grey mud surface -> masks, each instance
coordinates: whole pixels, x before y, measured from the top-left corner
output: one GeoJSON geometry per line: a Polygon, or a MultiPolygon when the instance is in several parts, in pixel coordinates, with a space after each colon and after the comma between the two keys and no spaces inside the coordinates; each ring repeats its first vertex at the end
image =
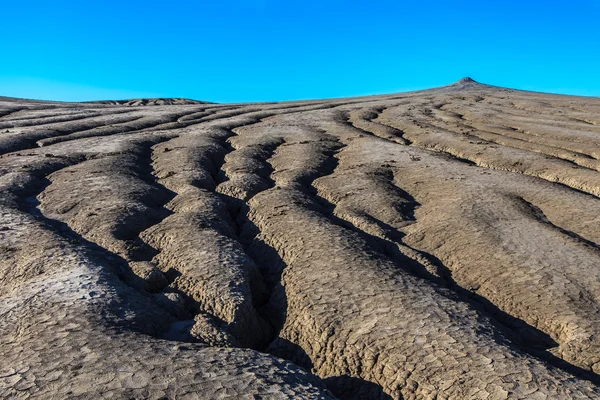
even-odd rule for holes
{"type": "Polygon", "coordinates": [[[484,85],[466,79],[450,86],[418,92],[361,98],[303,102],[220,105],[177,99],[148,99],[86,103],[56,103],[0,98],[0,358],[0,398],[51,398],[478,399],[584,399],[600,397],[600,100],[516,91],[484,85]]]}

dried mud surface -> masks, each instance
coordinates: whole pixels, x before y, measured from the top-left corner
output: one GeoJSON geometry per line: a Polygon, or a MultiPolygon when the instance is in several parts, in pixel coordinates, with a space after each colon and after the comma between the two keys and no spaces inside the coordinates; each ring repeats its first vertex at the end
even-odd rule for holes
{"type": "Polygon", "coordinates": [[[551,95],[496,88],[465,79],[447,87],[417,92],[360,98],[304,102],[221,105],[178,99],[144,99],[87,103],[57,103],[0,98],[0,358],[0,398],[74,398],[457,399],[600,399],[600,99],[551,95]]]}

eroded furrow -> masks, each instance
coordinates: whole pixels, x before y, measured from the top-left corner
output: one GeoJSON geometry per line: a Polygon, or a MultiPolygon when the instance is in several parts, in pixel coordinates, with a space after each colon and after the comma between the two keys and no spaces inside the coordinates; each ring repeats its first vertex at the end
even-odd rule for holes
{"type": "Polygon", "coordinates": [[[440,128],[424,120],[404,120],[397,118],[386,117],[386,124],[396,127],[405,131],[415,147],[446,153],[458,159],[464,159],[480,167],[532,176],[551,182],[560,184],[596,196],[600,195],[600,178],[595,170],[577,166],[568,161],[555,158],[548,158],[544,155],[520,149],[496,145],[488,141],[484,141],[471,135],[459,134],[440,128]]]}
{"type": "MultiPolygon", "coordinates": [[[[84,240],[63,224],[18,209],[19,197],[34,195],[45,188],[45,183],[27,172],[9,181],[1,180],[0,247],[6,251],[8,245],[13,258],[0,260],[2,271],[10,264],[11,274],[21,281],[14,288],[20,297],[8,297],[0,308],[2,341],[0,353],[9,366],[2,369],[1,395],[8,398],[21,397],[23,393],[41,398],[54,397],[133,397],[154,398],[193,395],[205,398],[214,398],[227,394],[236,397],[249,396],[287,398],[330,398],[318,380],[296,366],[256,352],[242,349],[213,349],[201,344],[177,345],[159,339],[174,319],[148,295],[130,288],[117,279],[113,266],[120,264],[104,250],[84,240]],[[36,237],[36,247],[27,245],[27,237],[36,237]],[[11,346],[16,340],[35,345],[11,346]]],[[[84,160],[44,160],[45,167],[37,169],[40,173],[75,167],[84,160]]]]}
{"type": "Polygon", "coordinates": [[[143,233],[143,238],[161,251],[154,259],[162,270],[177,276],[171,284],[196,301],[202,313],[196,315],[192,324],[190,334],[197,337],[208,338],[213,345],[230,345],[257,348],[263,347],[270,337],[271,328],[257,313],[256,306],[264,295],[263,283],[255,263],[246,255],[237,235],[237,226],[231,216],[227,202],[222,195],[215,193],[215,181],[219,175],[220,165],[228,150],[222,143],[232,133],[220,127],[206,130],[204,135],[193,135],[175,140],[169,146],[186,141],[190,146],[180,148],[164,146],[155,161],[160,170],[159,175],[168,187],[172,187],[178,194],[168,206],[175,212],[161,223],[143,233]],[[173,158],[178,156],[183,151],[192,151],[192,155],[206,161],[197,166],[205,172],[193,171],[203,178],[195,179],[182,172],[189,169],[185,164],[193,160],[183,160],[183,169],[176,168],[171,174],[173,158]],[[192,243],[203,243],[203,249],[197,249],[192,243]]]}
{"type": "Polygon", "coordinates": [[[9,119],[0,123],[0,128],[5,129],[25,127],[36,126],[43,126],[56,123],[62,123],[81,120],[91,118],[106,116],[110,116],[129,113],[132,110],[104,110],[100,109],[92,110],[83,109],[79,110],[71,110],[60,112],[60,109],[53,112],[37,115],[31,112],[18,118],[9,119]]]}
{"type": "MultiPolygon", "coordinates": [[[[573,351],[568,349],[572,347],[590,349],[585,343],[585,339],[575,339],[579,335],[583,337],[593,337],[592,332],[596,331],[596,317],[589,317],[598,313],[594,304],[591,309],[589,303],[596,303],[591,298],[589,292],[596,293],[595,285],[580,287],[581,299],[574,304],[563,303],[564,298],[559,296],[552,300],[548,297],[549,292],[537,297],[539,302],[557,303],[550,308],[546,307],[543,311],[529,314],[531,300],[527,299],[528,294],[516,295],[524,289],[513,288],[507,291],[506,296],[500,294],[496,285],[503,285],[497,280],[501,276],[495,275],[493,270],[488,275],[479,269],[476,273],[477,264],[469,265],[467,274],[463,271],[456,275],[458,282],[458,286],[449,275],[453,271],[461,270],[457,263],[461,264],[461,254],[481,240],[478,236],[472,236],[465,244],[464,250],[456,251],[456,232],[451,229],[445,239],[454,241],[452,254],[440,250],[440,243],[444,240],[433,240],[437,245],[425,247],[420,242],[424,238],[410,237],[411,247],[419,252],[425,250],[442,258],[452,268],[443,268],[451,282],[466,298],[472,298],[483,304],[485,309],[501,321],[517,331],[517,338],[522,339],[526,346],[534,345],[534,354],[548,361],[581,375],[582,371],[577,371],[578,367],[595,370],[597,354],[587,354],[587,361],[573,355],[573,351]],[[560,343],[561,350],[552,349],[553,353],[575,365],[575,367],[565,364],[547,353],[540,354],[538,350],[558,345],[554,341],[560,343]],[[579,320],[578,325],[580,329],[588,333],[572,334],[569,318],[575,318],[579,320]],[[475,289],[478,293],[474,296],[463,290],[462,287],[475,289]],[[490,290],[481,290],[481,286],[484,282],[495,288],[490,290]],[[565,317],[570,312],[574,312],[578,316],[565,317]],[[538,332],[532,326],[546,333],[538,332]],[[589,310],[580,315],[583,309],[589,310]],[[545,337],[545,333],[549,335],[553,338],[545,337]],[[524,325],[521,320],[527,321],[524,325]],[[561,318],[556,316],[562,314],[561,318]]],[[[399,234],[395,231],[394,236],[401,240],[406,230],[410,230],[413,226],[408,226],[394,217],[393,202],[389,200],[379,203],[374,199],[372,193],[376,192],[374,188],[367,191],[361,192],[360,187],[368,188],[370,183],[366,182],[361,184],[361,179],[357,179],[357,173],[362,176],[361,172],[368,169],[365,165],[368,161],[361,155],[362,163],[359,165],[362,171],[351,168],[347,169],[348,176],[331,182],[324,181],[330,193],[343,193],[348,190],[349,177],[352,176],[354,181],[353,195],[345,198],[337,194],[332,198],[337,202],[341,201],[345,205],[341,212],[345,214],[360,226],[366,226],[376,235],[380,237],[388,234],[390,227],[405,231],[399,234]],[[386,222],[381,224],[381,218],[386,222]]],[[[454,170],[447,167],[432,169],[432,158],[427,152],[421,155],[411,154],[404,158],[410,161],[412,174],[414,181],[409,177],[403,181],[411,182],[412,192],[421,193],[425,189],[415,185],[432,179],[445,180],[454,179],[460,182],[465,179],[462,173],[454,177],[439,178],[446,176],[448,172],[454,170]]],[[[373,166],[380,169],[382,165],[396,169],[403,165],[396,163],[403,158],[396,151],[394,155],[383,152],[377,157],[379,161],[373,166]],[[394,160],[390,165],[388,160],[394,160]]],[[[562,272],[553,276],[555,280],[565,280],[567,286],[574,281],[582,282],[586,280],[584,273],[575,278],[574,273],[580,269],[570,270],[570,268],[558,267],[562,272]]],[[[543,253],[538,255],[529,255],[529,261],[533,264],[527,267],[537,268],[536,263],[545,263],[543,253]]],[[[425,229],[435,235],[444,230],[443,225],[448,224],[433,220],[428,223],[437,223],[440,227],[433,230],[430,225],[425,229]]],[[[565,250],[565,254],[579,254],[580,261],[590,257],[583,252],[571,250],[565,250]]],[[[563,255],[553,261],[558,264],[564,262],[566,266],[581,263],[574,261],[566,261],[563,255]]],[[[454,229],[463,229],[471,223],[459,220],[456,224],[454,229]]],[[[481,222],[493,216],[496,211],[490,210],[488,216],[484,217],[478,213],[477,217],[481,222]]],[[[449,191],[438,183],[432,187],[432,195],[435,196],[435,189],[449,191]]],[[[496,226],[487,226],[484,231],[494,234],[496,226]]],[[[356,150],[349,153],[349,159],[356,159],[356,150]]],[[[513,207],[497,204],[500,209],[513,207]]],[[[486,193],[482,185],[478,192],[486,193]]],[[[457,189],[457,193],[465,190],[464,184],[462,189],[457,189]]],[[[443,203],[442,199],[436,199],[436,203],[443,203]]],[[[593,202],[594,197],[589,197],[589,201],[593,202]]],[[[479,207],[483,207],[479,199],[479,207]]],[[[444,207],[449,207],[450,202],[444,207]]],[[[532,271],[531,276],[536,276],[532,271]]],[[[593,375],[590,379],[596,379],[593,375]]],[[[452,209],[447,208],[448,212],[452,209]]]]}
{"type": "Polygon", "coordinates": [[[547,224],[558,231],[562,234],[571,238],[578,243],[582,244],[591,248],[595,250],[600,250],[600,244],[588,239],[584,238],[579,234],[559,226],[552,222],[548,218],[540,208],[533,204],[523,198],[519,198],[537,219],[545,224],[547,224]]]}
{"type": "MultiPolygon", "coordinates": [[[[394,185],[393,180],[392,166],[384,164],[371,170],[363,166],[361,171],[352,168],[330,173],[317,179],[313,185],[317,190],[317,202],[325,207],[325,212],[334,224],[353,230],[360,234],[368,243],[374,249],[396,263],[396,267],[449,289],[456,294],[456,299],[467,303],[469,307],[487,315],[494,327],[504,332],[521,352],[527,353],[553,366],[596,383],[600,381],[597,376],[579,367],[580,364],[571,358],[568,362],[555,356],[557,344],[550,336],[519,318],[505,312],[487,298],[464,288],[453,279],[452,270],[434,256],[404,243],[404,229],[415,223],[414,212],[420,205],[414,198],[394,185]]],[[[596,244],[574,233],[557,228],[563,233],[591,247],[597,248],[596,244]]],[[[343,160],[343,150],[335,156],[343,160]]]]}
{"type": "Polygon", "coordinates": [[[3,100],[0,118],[0,353],[9,367],[0,369],[0,397],[124,397],[133,398],[220,397],[377,399],[428,398],[600,398],[600,288],[599,175],[596,120],[600,106],[595,100],[505,90],[464,79],[451,86],[406,94],[325,101],[212,105],[181,99],[141,99],[71,104],[3,100]]]}
{"type": "MultiPolygon", "coordinates": [[[[106,136],[129,133],[134,133],[152,129],[163,130],[159,128],[166,122],[172,122],[177,120],[181,116],[188,115],[194,112],[187,110],[176,113],[163,115],[156,117],[149,117],[141,115],[123,123],[113,124],[107,126],[101,125],[90,129],[80,130],[70,133],[61,132],[60,136],[54,136],[36,141],[37,145],[41,147],[63,142],[91,137],[106,136]]],[[[175,122],[178,127],[180,125],[175,122]]]]}
{"type": "Polygon", "coordinates": [[[54,136],[67,135],[83,130],[101,127],[107,124],[116,123],[126,123],[142,118],[139,116],[124,116],[118,115],[116,116],[109,116],[108,121],[104,116],[98,117],[94,117],[80,121],[73,121],[65,123],[61,123],[53,129],[51,125],[45,125],[43,130],[41,127],[30,127],[18,129],[13,129],[7,134],[0,135],[0,154],[6,154],[6,153],[38,147],[37,141],[54,136]]]}
{"type": "Polygon", "coordinates": [[[463,134],[467,132],[469,135],[477,137],[485,141],[492,142],[504,146],[541,153],[551,157],[559,159],[587,168],[598,170],[600,165],[594,156],[594,150],[587,150],[580,146],[571,146],[567,143],[559,142],[555,142],[551,139],[545,138],[540,138],[530,135],[524,135],[522,131],[512,127],[492,127],[474,122],[470,122],[471,126],[460,122],[454,129],[449,123],[444,124],[444,128],[454,132],[463,134]]]}
{"type": "MultiPolygon", "coordinates": [[[[450,325],[456,324],[462,338],[454,337],[460,347],[473,345],[467,337],[483,330],[506,336],[484,316],[476,313],[468,317],[470,308],[439,288],[435,288],[399,271],[397,265],[361,234],[353,233],[344,222],[340,223],[330,216],[323,200],[311,188],[312,180],[335,173],[331,150],[314,152],[323,142],[302,141],[290,146],[293,140],[285,139],[285,143],[269,161],[275,168],[272,177],[277,186],[254,195],[249,202],[249,218],[257,227],[256,240],[275,249],[285,266],[282,275],[283,293],[276,296],[287,303],[286,320],[279,335],[268,350],[311,369],[328,381],[328,387],[338,395],[344,397],[360,394],[373,397],[419,395],[434,387],[435,376],[452,376],[452,368],[442,371],[447,363],[440,361],[440,370],[428,368],[426,376],[410,369],[409,380],[393,385],[404,372],[404,362],[398,356],[407,357],[415,343],[399,337],[410,334],[411,326],[394,322],[393,309],[400,309],[417,319],[425,317],[431,325],[432,312],[416,311],[421,305],[430,309],[453,309],[450,325]],[[287,154],[294,154],[287,162],[288,167],[300,161],[297,157],[306,154],[305,168],[315,164],[317,171],[310,180],[293,180],[289,170],[277,171],[287,154]],[[386,311],[377,315],[375,326],[368,321],[374,310],[368,304],[377,304],[386,311]],[[305,154],[297,150],[306,146],[314,147],[305,154]],[[389,333],[373,342],[373,338],[379,338],[379,329],[389,333]],[[428,295],[411,292],[415,288],[426,291],[428,295]],[[420,303],[424,298],[433,299],[427,305],[420,303]],[[389,368],[394,368],[392,374],[380,374],[389,368]],[[352,334],[359,327],[363,327],[360,335],[352,334]],[[408,310],[416,307],[414,314],[408,310]]],[[[485,340],[480,335],[477,351],[502,353],[506,368],[511,369],[523,364],[536,369],[537,378],[549,382],[561,378],[539,362],[491,335],[485,340]]],[[[273,140],[278,136],[277,128],[260,134],[259,127],[242,130],[236,140],[236,152],[243,148],[242,143],[273,140]]],[[[341,144],[329,136],[332,147],[339,149],[341,144]]],[[[468,383],[457,390],[463,390],[475,383],[468,383]]],[[[414,327],[423,325],[415,321],[414,327]]]]}
{"type": "Polygon", "coordinates": [[[394,128],[374,122],[385,108],[373,108],[371,109],[361,109],[350,112],[346,118],[346,119],[351,125],[367,134],[370,134],[383,139],[388,140],[405,145],[410,145],[410,141],[409,141],[403,137],[403,132],[394,128]]]}

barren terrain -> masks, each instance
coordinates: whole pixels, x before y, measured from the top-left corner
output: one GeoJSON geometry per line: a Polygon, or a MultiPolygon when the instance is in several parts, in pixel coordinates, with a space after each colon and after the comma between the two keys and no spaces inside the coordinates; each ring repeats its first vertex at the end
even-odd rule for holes
{"type": "Polygon", "coordinates": [[[417,92],[338,100],[222,105],[179,99],[148,99],[79,103],[60,103],[0,98],[0,398],[85,398],[446,399],[600,399],[600,99],[541,94],[499,88],[464,79],[450,86],[417,92]]]}

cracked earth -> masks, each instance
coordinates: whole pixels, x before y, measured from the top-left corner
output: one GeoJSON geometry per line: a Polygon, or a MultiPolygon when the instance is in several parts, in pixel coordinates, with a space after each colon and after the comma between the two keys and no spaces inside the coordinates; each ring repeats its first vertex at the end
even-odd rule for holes
{"type": "Polygon", "coordinates": [[[488,86],[466,79],[449,86],[418,92],[338,100],[222,105],[175,99],[61,103],[0,98],[0,358],[0,398],[68,398],[463,399],[600,399],[600,99],[531,93],[488,86]]]}

